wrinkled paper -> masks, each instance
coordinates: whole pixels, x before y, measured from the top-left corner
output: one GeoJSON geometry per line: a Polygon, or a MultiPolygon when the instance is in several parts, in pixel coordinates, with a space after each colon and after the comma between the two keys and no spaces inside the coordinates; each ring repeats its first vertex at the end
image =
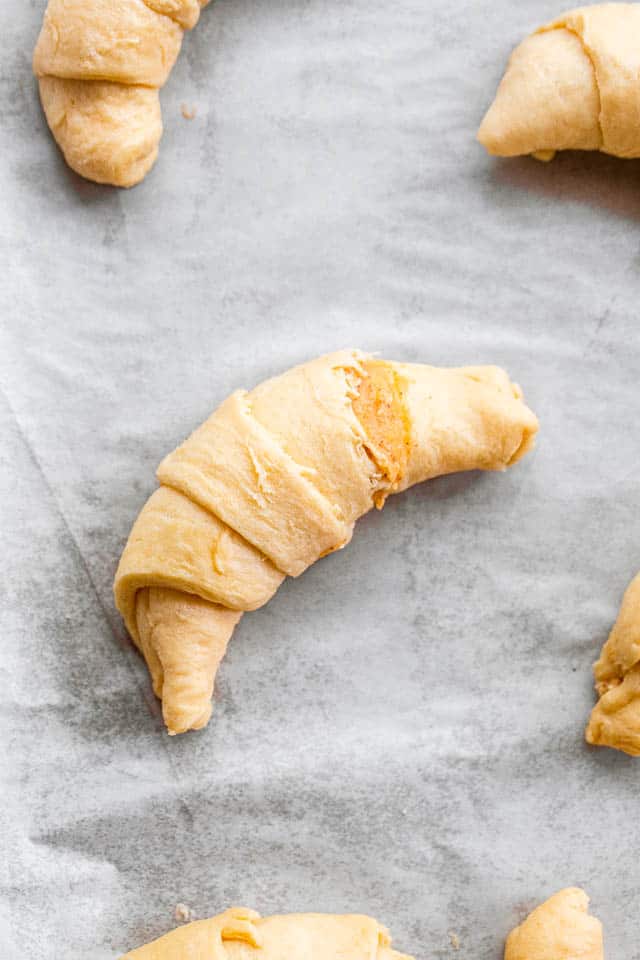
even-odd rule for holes
{"type": "Polygon", "coordinates": [[[584,745],[583,728],[593,701],[590,667],[614,619],[623,590],[640,565],[638,266],[639,262],[640,166],[597,155],[562,155],[551,164],[491,160],[473,139],[514,43],[560,9],[550,1],[438,4],[424,0],[216,0],[190,36],[162,97],[166,129],[157,166],[142,185],[124,192],[83,182],[66,168],[43,120],[29,66],[45,0],[5,0],[0,86],[1,187],[0,498],[4,539],[1,597],[0,954],[9,960],[107,960],[172,928],[177,903],[203,917],[238,903],[266,912],[369,912],[391,927],[396,945],[423,960],[499,960],[505,935],[533,905],[564,885],[584,884],[605,927],[608,958],[632,958],[639,939],[637,790],[640,761],[584,745]],[[169,739],[143,663],[129,644],[111,597],[112,576],[130,526],[154,485],[154,467],[228,394],[317,354],[355,345],[390,358],[443,364],[498,363],[509,369],[542,421],[538,448],[511,472],[443,478],[405,494],[363,520],[351,545],[285,585],[267,607],[243,618],[218,676],[213,720],[206,731],[169,739]]]}

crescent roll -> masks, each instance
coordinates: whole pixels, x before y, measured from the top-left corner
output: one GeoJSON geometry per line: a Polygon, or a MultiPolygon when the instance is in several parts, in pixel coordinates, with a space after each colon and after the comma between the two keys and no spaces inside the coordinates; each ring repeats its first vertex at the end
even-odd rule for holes
{"type": "Polygon", "coordinates": [[[207,0],[49,0],[33,59],[33,68],[38,79],[42,105],[51,131],[71,168],[88,180],[129,188],[144,178],[156,160],[162,129],[159,89],[164,85],[179,54],[184,31],[194,27],[207,0]]]}
{"type": "Polygon", "coordinates": [[[640,756],[640,574],[632,582],[625,593],[617,620],[603,648],[599,659],[594,666],[596,689],[600,698],[593,710],[586,731],[586,739],[590,744],[612,747],[634,756],[640,756]]]}
{"type": "Polygon", "coordinates": [[[504,960],[603,960],[603,933],[600,921],[588,913],[589,898],[585,892],[578,888],[568,888],[557,893],[535,909],[523,922],[509,934],[506,943],[504,960]]]}
{"type": "Polygon", "coordinates": [[[640,157],[640,6],[636,3],[608,3],[582,7],[564,14],[525,39],[513,52],[495,98],[480,126],[478,138],[490,154],[502,156],[531,154],[542,160],[550,160],[558,150],[597,150],[622,158],[640,157]]]}
{"type": "Polygon", "coordinates": [[[265,605],[287,576],[297,576],[319,558],[345,546],[351,538],[356,520],[374,506],[381,508],[389,495],[433,477],[462,470],[505,470],[532,448],[538,422],[505,372],[493,366],[447,369],[377,360],[357,350],[344,350],[298,366],[250,391],[235,391],[185,442],[161,462],[157,475],[160,485],[143,508],[129,536],[115,577],[115,600],[133,639],[146,659],[170,734],[203,727],[209,720],[215,673],[240,614],[265,605]]]}
{"type": "Polygon", "coordinates": [[[255,911],[244,908],[231,908],[222,914],[206,920],[193,922],[176,929],[153,942],[127,953],[121,960],[260,960],[413,960],[392,949],[390,936],[386,928],[370,917],[361,915],[297,914],[261,918],[255,911]]]}

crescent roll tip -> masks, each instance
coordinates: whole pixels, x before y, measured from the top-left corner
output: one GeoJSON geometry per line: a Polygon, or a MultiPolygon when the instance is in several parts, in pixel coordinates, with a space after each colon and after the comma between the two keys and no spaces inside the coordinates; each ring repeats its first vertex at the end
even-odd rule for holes
{"type": "Polygon", "coordinates": [[[597,150],[622,158],[640,157],[640,6],[636,3],[604,3],[571,10],[533,33],[514,49],[494,100],[480,126],[478,138],[490,154],[508,157],[529,154],[547,162],[560,150],[597,150]]]}
{"type": "Polygon", "coordinates": [[[509,934],[505,946],[504,960],[581,960],[604,960],[602,923],[589,912],[589,898],[583,889],[573,887],[559,891],[533,910],[525,920],[509,934]]]}

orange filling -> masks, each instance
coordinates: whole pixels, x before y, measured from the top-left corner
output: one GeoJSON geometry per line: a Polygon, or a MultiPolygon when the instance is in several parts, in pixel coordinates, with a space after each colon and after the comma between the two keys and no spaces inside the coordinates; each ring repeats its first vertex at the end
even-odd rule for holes
{"type": "Polygon", "coordinates": [[[385,488],[374,495],[375,505],[380,509],[391,490],[399,485],[406,471],[410,450],[410,424],[406,402],[406,382],[394,369],[392,365],[383,361],[371,360],[364,363],[365,375],[359,383],[358,394],[353,403],[353,409],[367,435],[367,452],[384,478],[385,488]]]}

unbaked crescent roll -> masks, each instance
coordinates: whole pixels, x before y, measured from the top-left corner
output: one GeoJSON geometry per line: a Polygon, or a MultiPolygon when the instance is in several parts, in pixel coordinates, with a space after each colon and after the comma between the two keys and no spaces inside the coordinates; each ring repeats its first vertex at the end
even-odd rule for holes
{"type": "Polygon", "coordinates": [[[115,600],[132,638],[146,659],[170,734],[204,726],[209,719],[215,672],[240,614],[265,605],[287,575],[297,576],[319,558],[349,543],[356,520],[374,506],[382,507],[388,495],[439,475],[466,470],[504,470],[531,449],[539,424],[504,371],[494,367],[440,369],[424,365],[384,362],[355,350],[346,350],[305,363],[249,391],[235,391],[183,445],[164,459],[156,473],[160,483],[135,522],[115,575],[115,600]]]}
{"type": "Polygon", "coordinates": [[[636,3],[612,3],[578,8],[563,15],[526,38],[513,52],[495,98],[480,127],[477,137],[490,154],[503,156],[531,154],[542,160],[550,160],[558,150],[597,150],[623,158],[640,157],[640,5],[636,3]]]}
{"type": "Polygon", "coordinates": [[[40,95],[48,124],[70,167],[87,179],[124,187],[132,186],[142,180],[156,160],[162,129],[159,90],[167,80],[179,52],[184,31],[195,26],[201,10],[210,0],[49,0],[34,54],[33,69],[39,80],[40,95]]]}
{"type": "Polygon", "coordinates": [[[596,689],[600,698],[592,712],[586,732],[586,740],[591,744],[612,747],[634,756],[640,755],[640,574],[632,582],[625,593],[618,617],[598,660],[594,666],[596,689]]]}
{"type": "Polygon", "coordinates": [[[386,928],[370,917],[362,915],[295,914],[262,918],[255,911],[244,908],[231,908],[222,914],[206,920],[193,922],[176,929],[153,942],[127,953],[121,960],[260,960],[413,960],[392,949],[390,936],[386,928]]]}
{"type": "Polygon", "coordinates": [[[558,892],[538,907],[516,928],[507,937],[504,960],[603,960],[603,935],[600,921],[588,913],[589,898],[585,892],[578,888],[569,888],[558,892]]]}

